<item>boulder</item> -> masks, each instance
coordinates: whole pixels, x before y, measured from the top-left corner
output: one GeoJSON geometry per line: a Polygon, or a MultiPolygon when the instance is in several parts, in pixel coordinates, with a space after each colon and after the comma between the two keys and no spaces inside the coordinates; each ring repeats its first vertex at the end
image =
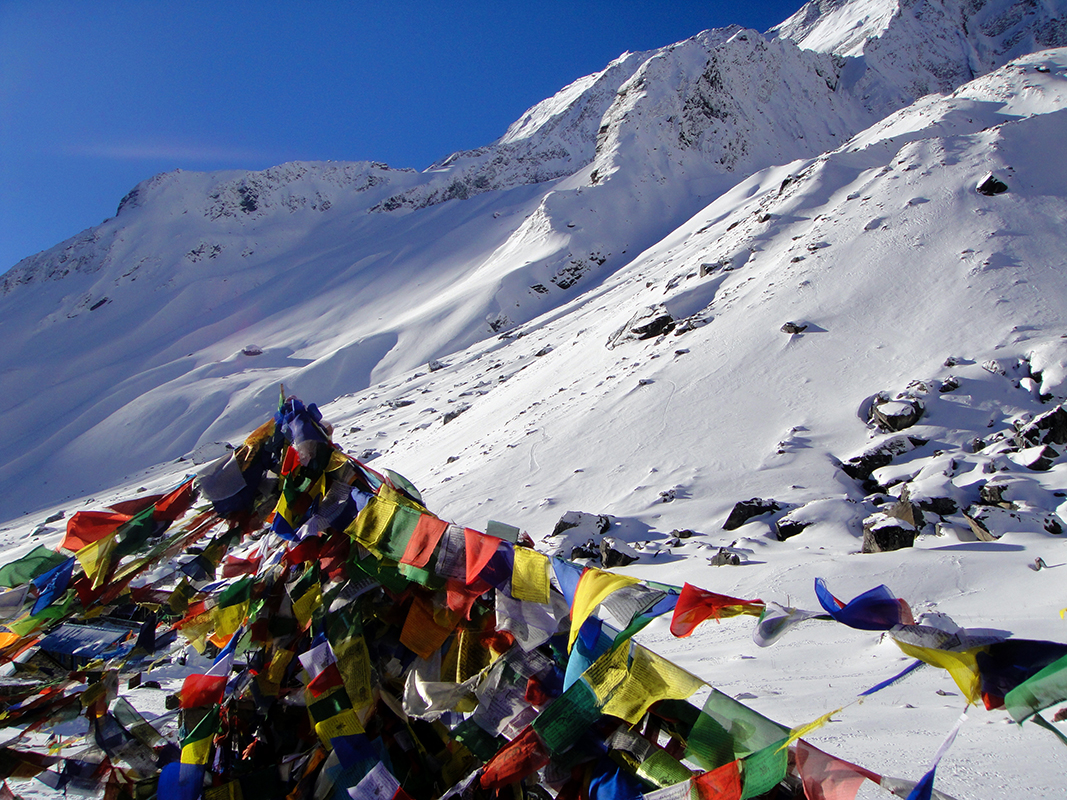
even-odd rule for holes
{"type": "Polygon", "coordinates": [[[871,420],[882,430],[888,432],[898,432],[914,425],[923,414],[924,406],[921,401],[911,398],[904,399],[876,401],[871,405],[871,420]]]}
{"type": "Polygon", "coordinates": [[[976,184],[976,191],[981,194],[987,196],[994,196],[1008,191],[1008,186],[992,173],[988,173],[976,184]]]}
{"type": "Polygon", "coordinates": [[[927,443],[927,440],[916,437],[903,435],[890,438],[866,450],[862,455],[854,457],[841,464],[841,470],[854,479],[862,481],[867,480],[875,470],[890,464],[895,456],[903,454],[927,443]]]}
{"type": "Polygon", "coordinates": [[[809,521],[803,521],[791,517],[787,514],[776,521],[774,526],[776,539],[781,542],[799,534],[813,523],[809,521]]]}
{"type": "Polygon", "coordinates": [[[754,517],[780,510],[782,506],[773,500],[765,500],[761,498],[753,498],[749,500],[737,502],[723,525],[724,530],[735,530],[754,517]]]}
{"type": "Polygon", "coordinates": [[[916,529],[905,521],[881,512],[876,512],[864,520],[863,529],[862,553],[869,553],[887,552],[913,546],[916,534],[916,529]]]}
{"type": "Polygon", "coordinates": [[[612,537],[604,537],[601,542],[599,550],[603,568],[609,568],[628,565],[638,560],[638,553],[626,543],[612,537]]]}
{"type": "Polygon", "coordinates": [[[1022,448],[1047,444],[1067,444],[1067,410],[1061,405],[1056,408],[1040,415],[1019,429],[1015,436],[1016,443],[1022,448]]]}
{"type": "Polygon", "coordinates": [[[808,328],[808,324],[799,324],[792,321],[788,321],[782,325],[780,330],[785,333],[792,335],[802,333],[808,328]]]}
{"type": "Polygon", "coordinates": [[[893,502],[886,504],[881,511],[888,516],[903,521],[916,530],[920,530],[925,524],[921,509],[911,502],[907,487],[903,487],[899,498],[893,502]]]}
{"type": "Polygon", "coordinates": [[[1051,447],[1044,445],[1027,448],[1011,455],[1014,462],[1034,471],[1049,471],[1060,454],[1051,447]]]}
{"type": "Polygon", "coordinates": [[[586,543],[573,546],[571,550],[570,557],[572,560],[581,558],[586,559],[598,559],[600,556],[600,549],[595,543],[593,539],[589,539],[586,543]]]}
{"type": "Polygon", "coordinates": [[[712,566],[725,566],[723,565],[738,566],[742,563],[739,555],[730,551],[725,548],[720,548],[718,552],[708,560],[712,566]]]}

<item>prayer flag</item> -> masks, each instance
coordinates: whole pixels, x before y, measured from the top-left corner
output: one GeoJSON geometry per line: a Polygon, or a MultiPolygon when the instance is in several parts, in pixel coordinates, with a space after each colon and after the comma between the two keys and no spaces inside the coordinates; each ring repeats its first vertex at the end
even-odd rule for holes
{"type": "Polygon", "coordinates": [[[696,776],[691,780],[692,794],[692,800],[741,800],[742,790],[739,762],[734,760],[708,772],[696,776]]]}
{"type": "Polygon", "coordinates": [[[78,511],[70,517],[67,523],[66,535],[61,545],[66,550],[77,551],[109,535],[114,534],[121,525],[133,518],[132,514],[98,511],[78,511]]]}
{"type": "Polygon", "coordinates": [[[854,800],[859,788],[865,779],[879,784],[881,777],[863,768],[827,754],[801,739],[796,743],[796,765],[802,781],[806,800],[854,800]]]}
{"type": "Polygon", "coordinates": [[[587,568],[578,581],[571,612],[571,627],[568,640],[568,653],[572,648],[576,637],[583,623],[593,612],[597,605],[615,590],[636,583],[636,578],[617,574],[594,568],[587,568]]]}
{"type": "Polygon", "coordinates": [[[1067,699],[1067,656],[1064,656],[1041,670],[1007,693],[1004,699],[1005,706],[1012,719],[1020,723],[1032,715],[1054,704],[1067,699]]]}
{"type": "Polygon", "coordinates": [[[885,585],[881,585],[856,597],[847,604],[833,596],[829,591],[823,578],[815,578],[815,592],[825,611],[838,621],[847,626],[863,630],[888,630],[897,625],[912,625],[914,621],[910,608],[904,600],[895,598],[885,585]]]}
{"type": "Polygon", "coordinates": [[[66,590],[72,577],[75,557],[66,558],[61,563],[33,579],[32,583],[39,592],[31,611],[31,617],[36,615],[54,603],[66,590]]]}
{"type": "Polygon", "coordinates": [[[15,561],[0,567],[0,586],[7,588],[14,588],[22,585],[66,562],[69,557],[38,544],[32,551],[15,561]]]}
{"type": "Polygon", "coordinates": [[[749,601],[718,594],[685,583],[674,610],[670,628],[671,633],[677,637],[688,637],[700,623],[709,618],[719,620],[724,617],[746,614],[758,617],[765,606],[761,600],[749,601]]]}
{"type": "Polygon", "coordinates": [[[400,560],[401,563],[424,569],[428,565],[437,546],[448,527],[448,523],[424,512],[420,517],[414,531],[400,560]]]}

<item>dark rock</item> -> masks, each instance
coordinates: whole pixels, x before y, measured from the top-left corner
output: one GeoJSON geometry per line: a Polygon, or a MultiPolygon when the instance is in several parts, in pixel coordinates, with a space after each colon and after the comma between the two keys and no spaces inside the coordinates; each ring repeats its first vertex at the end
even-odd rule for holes
{"type": "Polygon", "coordinates": [[[808,328],[808,324],[798,324],[792,321],[788,321],[782,325],[780,330],[785,333],[792,335],[801,333],[808,328]]]}
{"type": "Polygon", "coordinates": [[[1017,461],[1024,466],[1033,471],[1048,471],[1053,465],[1060,454],[1054,449],[1046,445],[1044,446],[1031,448],[1021,451],[1018,455],[1017,461]]]}
{"type": "Polygon", "coordinates": [[[64,518],[65,512],[61,510],[56,512],[48,517],[44,520],[44,524],[47,524],[58,521],[64,518]]]}
{"type": "Polygon", "coordinates": [[[917,399],[907,398],[906,399],[875,401],[871,407],[871,419],[881,429],[888,432],[897,432],[912,426],[919,420],[924,410],[923,403],[917,399]]]}
{"type": "Polygon", "coordinates": [[[601,554],[600,549],[595,543],[593,539],[589,539],[585,544],[576,545],[572,548],[570,557],[572,560],[580,558],[593,559],[598,559],[601,554]]]}
{"type": "Polygon", "coordinates": [[[669,332],[673,330],[675,326],[675,321],[671,315],[664,313],[648,321],[638,325],[633,326],[630,330],[638,340],[642,340],[655,337],[669,332]]]}
{"type": "Polygon", "coordinates": [[[861,455],[852,458],[842,464],[841,469],[849,476],[860,481],[866,481],[874,471],[891,463],[894,457],[926,444],[927,440],[911,436],[895,436],[867,450],[861,455]]]}
{"type": "Polygon", "coordinates": [[[445,368],[449,365],[448,364],[436,359],[430,361],[427,366],[430,372],[435,372],[445,368]]]}
{"type": "Polygon", "coordinates": [[[1003,497],[1003,493],[1011,484],[1004,481],[997,481],[995,479],[984,484],[979,491],[980,503],[985,505],[996,506],[1010,508],[1014,505],[1003,497]]]}
{"type": "Polygon", "coordinates": [[[1067,410],[1061,405],[1056,408],[1040,415],[1024,426],[1017,432],[1015,438],[1020,447],[1024,448],[1042,444],[1067,444],[1067,410]]]}
{"type": "Polygon", "coordinates": [[[177,710],[180,706],[180,696],[177,694],[167,695],[165,699],[165,708],[168,710],[177,710]]]}
{"type": "Polygon", "coordinates": [[[443,424],[447,424],[469,409],[469,405],[465,404],[445,413],[442,417],[443,424]]]}
{"type": "Polygon", "coordinates": [[[992,173],[989,173],[979,181],[976,187],[977,192],[986,196],[994,196],[1008,191],[1008,186],[992,173]]]}
{"type": "Polygon", "coordinates": [[[913,546],[916,533],[916,529],[904,521],[879,512],[867,518],[864,522],[863,530],[862,553],[869,553],[888,552],[913,546]]]}
{"type": "Polygon", "coordinates": [[[670,536],[675,538],[684,539],[690,538],[696,534],[696,532],[690,529],[686,529],[680,530],[675,529],[670,532],[670,536]]]}
{"type": "Polygon", "coordinates": [[[927,512],[943,517],[955,514],[958,510],[958,504],[952,498],[944,497],[934,497],[920,499],[917,504],[921,510],[927,512]]]}
{"type": "Polygon", "coordinates": [[[601,542],[599,550],[602,565],[605,569],[621,566],[626,566],[638,560],[638,555],[626,544],[611,537],[604,537],[601,542]]]}
{"type": "Polygon", "coordinates": [[[954,376],[950,376],[941,382],[938,391],[941,393],[946,393],[954,391],[960,387],[959,379],[954,376]]]}
{"type": "Polygon", "coordinates": [[[775,522],[775,534],[778,541],[785,541],[790,538],[799,534],[805,529],[810,526],[811,522],[794,519],[786,515],[775,522]]]}
{"type": "Polygon", "coordinates": [[[162,689],[160,682],[155,680],[141,681],[140,688],[162,689]]]}
{"type": "Polygon", "coordinates": [[[727,550],[726,548],[721,548],[714,556],[709,559],[709,563],[713,566],[722,566],[726,565],[733,566],[739,566],[741,562],[740,556],[727,550]]]}
{"type": "Polygon", "coordinates": [[[780,510],[782,506],[773,500],[765,500],[761,498],[753,498],[749,500],[737,502],[723,525],[723,530],[735,530],[754,517],[780,510]]]}
{"type": "Polygon", "coordinates": [[[607,516],[591,514],[584,512],[569,511],[564,514],[556,524],[552,532],[551,537],[560,535],[567,531],[580,526],[589,526],[592,532],[602,535],[610,529],[611,521],[607,516]]]}
{"type": "Polygon", "coordinates": [[[916,530],[920,530],[925,523],[921,510],[911,502],[909,493],[906,487],[901,490],[900,498],[884,507],[882,512],[889,516],[904,522],[916,530]]]}
{"type": "Polygon", "coordinates": [[[402,399],[394,399],[387,401],[385,405],[392,409],[397,409],[409,406],[414,404],[413,400],[400,398],[402,399]]]}

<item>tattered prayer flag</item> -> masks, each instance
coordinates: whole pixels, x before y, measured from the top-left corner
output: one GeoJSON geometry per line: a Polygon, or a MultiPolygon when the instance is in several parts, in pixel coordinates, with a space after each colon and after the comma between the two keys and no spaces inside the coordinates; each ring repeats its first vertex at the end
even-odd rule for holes
{"type": "Polygon", "coordinates": [[[748,601],[710,592],[685,583],[674,610],[670,628],[671,634],[679,638],[689,636],[700,623],[710,618],[716,619],[743,614],[758,616],[764,608],[764,603],[760,600],[748,601]]]}
{"type": "Polygon", "coordinates": [[[586,681],[595,694],[598,706],[602,712],[605,705],[627,678],[629,669],[629,662],[630,642],[623,645],[606,651],[582,674],[582,680],[586,681]]]}
{"type": "Polygon", "coordinates": [[[38,544],[32,551],[15,561],[0,567],[0,586],[8,588],[14,588],[22,585],[66,562],[69,557],[38,544]]]}
{"type": "Polygon", "coordinates": [[[96,589],[102,585],[111,567],[112,555],[115,549],[117,542],[115,533],[110,533],[100,539],[85,546],[77,551],[75,556],[82,567],[86,576],[91,582],[91,588],[96,589]]]}
{"type": "Polygon", "coordinates": [[[517,600],[545,604],[550,602],[549,558],[529,547],[514,547],[514,566],[511,585],[511,596],[517,600]]]}
{"type": "Polygon", "coordinates": [[[796,746],[796,765],[802,781],[805,795],[808,800],[853,800],[864,780],[880,783],[881,777],[870,771],[827,754],[801,739],[796,746]]]}
{"type": "Polygon", "coordinates": [[[77,551],[116,532],[119,526],[133,518],[131,514],[114,512],[94,511],[78,511],[70,517],[67,523],[67,531],[61,547],[68,550],[77,551]]]}
{"type": "Polygon", "coordinates": [[[1012,719],[1020,723],[1032,715],[1054,704],[1067,699],[1067,655],[1046,667],[1007,693],[1004,699],[1005,706],[1012,719]]]}
{"type": "MultiPolygon", "coordinates": [[[[704,800],[701,796],[696,795],[696,788],[691,788],[692,780],[685,780],[684,782],[651,791],[644,794],[644,800],[704,800]]],[[[712,794],[708,800],[717,800],[719,794],[712,794]]]]}
{"type": "Polygon", "coordinates": [[[474,583],[495,554],[502,540],[471,529],[464,529],[466,561],[465,582],[469,585],[474,583]]]}
{"type": "Polygon", "coordinates": [[[980,647],[956,652],[934,648],[915,643],[915,637],[910,636],[911,631],[906,629],[895,631],[891,635],[894,641],[903,652],[926,663],[946,670],[970,705],[980,700],[980,682],[976,659],[976,654],[984,648],[980,647]]]}
{"type": "Polygon", "coordinates": [[[740,800],[742,793],[741,779],[738,761],[734,760],[727,763],[720,767],[692,778],[691,782],[692,792],[692,800],[740,800]]]}
{"type": "Polygon", "coordinates": [[[759,647],[767,647],[773,644],[791,628],[803,621],[819,616],[819,612],[803,611],[798,609],[785,607],[773,602],[767,602],[753,633],[753,640],[759,647]]]}
{"type": "Polygon", "coordinates": [[[252,579],[246,577],[229,586],[220,593],[218,606],[212,612],[212,618],[215,625],[215,638],[222,640],[228,640],[241,625],[246,621],[249,611],[252,579]]]}
{"type": "Polygon", "coordinates": [[[825,580],[818,577],[815,581],[815,592],[823,608],[837,621],[855,629],[885,631],[897,625],[912,625],[914,621],[910,608],[904,600],[894,597],[888,588],[882,585],[863,593],[846,604],[832,595],[827,588],[825,580]]]}
{"type": "Polygon", "coordinates": [[[399,562],[424,569],[429,563],[431,558],[447,527],[448,523],[429,514],[422,514],[399,562]]]}
{"type": "Polygon", "coordinates": [[[465,548],[466,536],[463,528],[455,525],[449,525],[441,538],[435,569],[436,574],[441,578],[465,581],[467,574],[467,568],[465,548]]]}
{"type": "Polygon", "coordinates": [[[789,736],[782,745],[782,749],[786,748],[802,737],[822,727],[830,721],[833,715],[838,713],[844,709],[841,707],[822,715],[813,721],[792,729],[789,736]]]}
{"type": "Polygon", "coordinates": [[[519,781],[548,764],[550,760],[549,752],[533,728],[527,727],[514,739],[497,753],[483,768],[480,784],[483,789],[496,789],[519,781]]]}
{"type": "Polygon", "coordinates": [[[421,510],[398,504],[388,526],[377,544],[377,548],[383,557],[399,562],[403,557],[423,515],[421,510]]]}
{"type": "Polygon", "coordinates": [[[324,746],[329,746],[331,739],[338,737],[364,733],[364,730],[351,706],[344,688],[338,688],[317,698],[307,696],[308,711],[316,733],[324,746]]]}
{"type": "Polygon", "coordinates": [[[571,610],[571,627],[568,640],[568,653],[572,648],[576,637],[581,626],[603,599],[619,588],[637,583],[637,578],[621,575],[594,568],[587,568],[579,580],[571,610]]]}
{"type": "Polygon", "coordinates": [[[790,732],[783,726],[769,719],[713,688],[694,724],[686,743],[685,757],[707,769],[712,770],[737,758],[741,758],[781,742],[790,732]]]}
{"type": "Polygon", "coordinates": [[[25,603],[29,588],[28,584],[6,591],[0,592],[0,621],[13,619],[19,615],[25,603]]]}
{"type": "Polygon", "coordinates": [[[635,726],[652,704],[667,699],[684,700],[705,684],[702,680],[640,645],[635,645],[633,659],[626,678],[616,689],[602,710],[606,714],[620,718],[635,726]]]}

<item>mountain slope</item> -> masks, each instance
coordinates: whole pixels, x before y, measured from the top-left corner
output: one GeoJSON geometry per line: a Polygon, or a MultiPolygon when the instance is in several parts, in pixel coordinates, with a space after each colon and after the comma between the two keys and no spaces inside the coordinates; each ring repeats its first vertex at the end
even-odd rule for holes
{"type": "MultiPolygon", "coordinates": [[[[659,51],[626,55],[530,110],[493,146],[451,157],[422,174],[373,164],[288,164],[258,173],[169,173],[144,182],[122,201],[116,218],[17,266],[0,283],[0,331],[7,345],[0,359],[5,382],[5,415],[16,434],[6,443],[0,475],[0,518],[110,484],[126,473],[238,434],[262,414],[283,382],[306,397],[329,399],[392,378],[547,313],[564,314],[583,293],[604,291],[615,281],[645,280],[634,260],[749,173],[829,150],[906,101],[897,90],[909,68],[918,82],[938,57],[945,76],[963,76],[960,52],[911,47],[888,66],[869,55],[885,37],[918,36],[915,6],[879,5],[887,25],[865,37],[861,56],[841,56],[851,33],[833,21],[853,5],[826,9],[819,53],[738,28],[711,31],[659,51]],[[64,475],[64,484],[41,488],[40,474],[64,475]]],[[[1001,31],[1018,42],[1025,25],[1001,31]]],[[[721,257],[743,260],[740,250],[721,257]]]]}

